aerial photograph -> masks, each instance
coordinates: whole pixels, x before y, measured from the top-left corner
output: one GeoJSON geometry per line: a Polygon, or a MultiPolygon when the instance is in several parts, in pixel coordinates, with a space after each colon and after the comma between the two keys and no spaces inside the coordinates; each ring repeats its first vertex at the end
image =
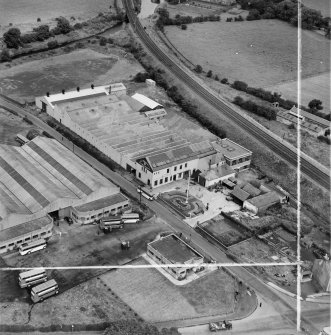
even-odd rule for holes
{"type": "Polygon", "coordinates": [[[331,83],[331,0],[0,0],[0,335],[31,334],[44,335],[211,335],[331,335],[331,245],[330,149],[331,83]]]}

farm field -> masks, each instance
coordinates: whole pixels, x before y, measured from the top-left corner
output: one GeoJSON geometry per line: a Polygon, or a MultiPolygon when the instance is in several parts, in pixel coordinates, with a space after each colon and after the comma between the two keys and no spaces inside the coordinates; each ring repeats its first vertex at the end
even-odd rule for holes
{"type": "Polygon", "coordinates": [[[2,88],[2,93],[21,100],[34,100],[34,97],[44,95],[48,91],[51,93],[57,93],[64,89],[75,89],[78,85],[82,88],[91,86],[90,84],[100,85],[109,83],[112,81],[129,79],[141,70],[141,66],[132,60],[121,58],[116,48],[107,54],[98,52],[88,48],[74,51],[66,54],[46,57],[41,60],[35,60],[26,62],[10,68],[1,70],[0,79],[0,85],[2,88]]]}
{"type": "MultiPolygon", "coordinates": [[[[301,104],[305,105],[307,106],[310,101],[317,98],[323,102],[324,109],[321,111],[326,113],[326,114],[330,113],[330,71],[322,74],[306,78],[301,81],[301,104]]],[[[285,99],[289,99],[293,101],[297,101],[298,93],[297,84],[297,80],[272,86],[266,88],[269,90],[274,91],[280,93],[285,99]]]]}
{"type": "Polygon", "coordinates": [[[26,122],[19,116],[17,116],[1,108],[0,109],[0,144],[3,144],[15,146],[19,146],[19,143],[15,140],[16,134],[20,133],[25,137],[29,130],[34,129],[38,129],[38,127],[31,125],[26,122]]]}
{"type": "MultiPolygon", "coordinates": [[[[244,308],[240,301],[238,305],[234,302],[234,291],[237,285],[234,279],[222,270],[217,270],[183,286],[177,286],[173,284],[156,269],[148,268],[132,268],[130,269],[119,269],[101,276],[102,281],[106,283],[115,293],[146,321],[155,322],[201,317],[207,315],[222,315],[229,314],[235,310],[239,309],[244,313],[250,314],[255,307],[255,298],[243,294],[243,299],[246,299],[244,308]]],[[[131,264],[143,265],[148,264],[145,260],[140,259],[131,264]]]]}
{"type": "MultiPolygon", "coordinates": [[[[207,22],[200,24],[191,24],[187,26],[187,30],[180,30],[175,26],[165,26],[165,32],[168,38],[181,53],[195,64],[200,64],[205,71],[211,70],[221,78],[227,77],[231,82],[235,80],[241,80],[254,87],[262,87],[274,85],[296,79],[297,73],[297,30],[288,24],[277,20],[268,20],[233,22],[228,23],[223,21],[219,22],[207,22]]],[[[310,32],[302,34],[302,78],[330,71],[330,41],[323,37],[310,32]]]]}

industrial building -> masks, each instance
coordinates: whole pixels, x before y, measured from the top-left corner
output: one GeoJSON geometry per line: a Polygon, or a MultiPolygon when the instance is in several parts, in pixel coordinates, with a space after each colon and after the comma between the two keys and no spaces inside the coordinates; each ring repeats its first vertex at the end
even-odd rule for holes
{"type": "Polygon", "coordinates": [[[1,198],[0,211],[0,252],[5,252],[18,247],[21,243],[42,237],[50,238],[54,218],[72,217],[75,223],[88,223],[110,212],[115,213],[126,209],[129,205],[128,199],[120,193],[120,188],[113,184],[70,151],[55,140],[39,136],[21,147],[15,147],[7,145],[0,145],[0,194],[1,198]]]}
{"type": "MultiPolygon", "coordinates": [[[[102,152],[124,168],[145,184],[152,188],[157,187],[188,176],[197,170],[204,171],[215,169],[215,178],[219,178],[221,171],[218,167],[225,164],[232,169],[228,175],[231,176],[238,171],[248,168],[250,164],[252,152],[235,143],[228,139],[203,140],[193,143],[178,132],[173,131],[159,121],[167,117],[167,113],[161,104],[141,94],[137,93],[131,97],[126,94],[125,86],[120,83],[115,84],[59,94],[36,98],[36,105],[60,122],[88,141],[102,152]]],[[[214,183],[208,176],[208,183],[214,183]]]]}
{"type": "Polygon", "coordinates": [[[175,278],[179,280],[185,279],[188,271],[193,269],[190,267],[185,267],[184,263],[188,265],[193,264],[202,264],[205,258],[195,250],[181,239],[174,234],[171,234],[167,236],[159,239],[159,240],[149,243],[147,247],[147,255],[153,259],[156,262],[160,264],[176,265],[177,264],[181,266],[175,267],[165,267],[164,269],[169,273],[175,278]]]}

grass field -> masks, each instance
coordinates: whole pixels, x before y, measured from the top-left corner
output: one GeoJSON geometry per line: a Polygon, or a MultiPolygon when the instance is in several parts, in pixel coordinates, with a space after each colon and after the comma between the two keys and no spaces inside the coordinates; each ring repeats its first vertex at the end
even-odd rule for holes
{"type": "Polygon", "coordinates": [[[22,64],[2,69],[0,75],[0,86],[2,89],[2,93],[24,101],[24,99],[33,100],[35,96],[45,95],[46,92],[57,93],[64,89],[74,89],[79,85],[81,88],[88,87],[93,83],[96,85],[103,85],[115,81],[119,81],[132,78],[137,72],[141,71],[141,66],[135,61],[122,57],[120,50],[114,47],[108,50],[107,47],[92,46],[96,49],[100,48],[101,53],[88,48],[76,50],[69,53],[51,56],[49,53],[44,53],[44,58],[30,61],[26,58],[22,64]]]}
{"type": "MultiPolygon", "coordinates": [[[[274,85],[296,79],[297,73],[297,30],[288,24],[277,20],[261,20],[259,21],[248,21],[227,23],[223,21],[219,22],[208,22],[201,24],[189,24],[187,30],[180,30],[175,26],[166,26],[165,32],[169,39],[181,53],[195,64],[200,64],[205,71],[211,70],[221,78],[227,77],[230,81],[241,80],[255,87],[262,87],[274,85]]],[[[330,71],[330,41],[319,35],[310,32],[302,34],[302,76],[305,77],[330,71]]]]}
{"type": "Polygon", "coordinates": [[[330,17],[330,0],[303,0],[302,3],[308,7],[321,11],[322,15],[326,17],[330,17]]]}
{"type": "MultiPolygon", "coordinates": [[[[321,111],[326,113],[326,114],[330,113],[330,71],[322,74],[306,78],[301,81],[301,98],[302,104],[307,106],[310,101],[317,98],[323,102],[324,109],[321,111]]],[[[267,88],[267,89],[281,93],[284,98],[292,100],[297,102],[298,94],[297,81],[292,81],[290,82],[284,83],[272,86],[267,88]]]]}
{"type": "Polygon", "coordinates": [[[38,129],[37,127],[29,124],[24,121],[21,117],[13,115],[13,114],[5,110],[0,108],[0,144],[4,144],[16,146],[20,146],[18,142],[15,140],[16,134],[20,133],[25,136],[30,129],[38,129]]]}
{"type": "MultiPolygon", "coordinates": [[[[177,286],[173,284],[159,272],[155,269],[148,268],[142,269],[120,269],[101,276],[102,279],[115,293],[144,319],[151,322],[183,319],[208,315],[217,315],[229,313],[233,311],[235,306],[234,297],[235,282],[233,278],[221,270],[217,270],[194,281],[183,286],[177,286]]],[[[142,259],[140,259],[133,264],[148,264],[142,259]]]]}

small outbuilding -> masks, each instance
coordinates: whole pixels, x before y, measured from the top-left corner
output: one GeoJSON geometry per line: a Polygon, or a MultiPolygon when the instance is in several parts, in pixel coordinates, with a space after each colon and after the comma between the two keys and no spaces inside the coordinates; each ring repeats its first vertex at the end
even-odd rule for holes
{"type": "Polygon", "coordinates": [[[251,198],[251,195],[247,192],[242,189],[238,186],[236,186],[232,192],[230,194],[236,201],[237,202],[241,205],[243,205],[243,204],[247,199],[251,198]]]}
{"type": "Polygon", "coordinates": [[[212,169],[203,172],[199,175],[198,179],[198,183],[203,186],[206,187],[210,187],[224,180],[235,176],[235,171],[231,168],[226,165],[222,165],[212,169]]]}
{"type": "Polygon", "coordinates": [[[277,194],[278,193],[273,191],[268,193],[257,196],[250,199],[245,200],[243,206],[244,208],[249,210],[255,214],[263,212],[269,208],[270,207],[276,204],[281,202],[281,197],[277,194]]]}

